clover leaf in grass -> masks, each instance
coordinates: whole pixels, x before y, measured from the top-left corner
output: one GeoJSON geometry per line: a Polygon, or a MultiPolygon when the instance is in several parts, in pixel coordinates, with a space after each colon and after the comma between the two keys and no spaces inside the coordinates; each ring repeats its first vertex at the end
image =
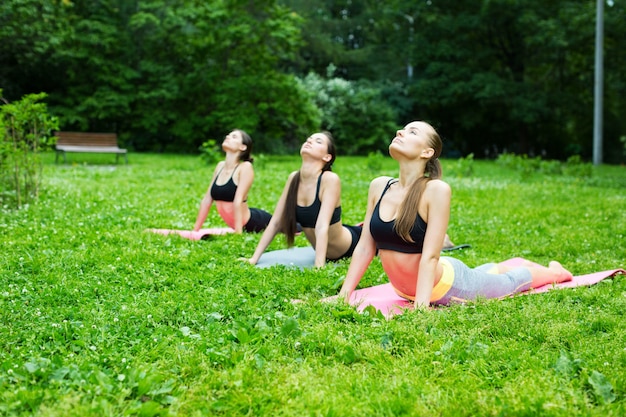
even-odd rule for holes
{"type": "Polygon", "coordinates": [[[599,372],[594,370],[587,380],[592,389],[596,402],[600,404],[609,404],[615,401],[616,397],[615,393],[613,391],[613,386],[609,381],[603,374],[599,372]]]}

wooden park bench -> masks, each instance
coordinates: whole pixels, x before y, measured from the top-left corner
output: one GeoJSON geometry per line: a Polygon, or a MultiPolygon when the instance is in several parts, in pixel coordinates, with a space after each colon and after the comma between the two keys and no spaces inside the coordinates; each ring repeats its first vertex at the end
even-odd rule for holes
{"type": "Polygon", "coordinates": [[[126,163],[128,163],[127,154],[127,150],[118,147],[117,140],[117,135],[114,133],[97,133],[75,132],[68,132],[58,131],[54,134],[57,138],[56,146],[56,154],[55,163],[58,162],[59,155],[63,153],[64,162],[67,162],[66,155],[67,152],[83,153],[112,153],[116,154],[116,164],[120,155],[124,155],[126,163]]]}

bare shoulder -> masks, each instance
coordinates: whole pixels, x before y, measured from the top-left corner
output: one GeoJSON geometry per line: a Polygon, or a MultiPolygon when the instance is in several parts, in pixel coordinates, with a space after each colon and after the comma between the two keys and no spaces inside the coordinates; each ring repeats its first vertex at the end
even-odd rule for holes
{"type": "Polygon", "coordinates": [[[299,171],[294,171],[290,173],[288,177],[285,185],[288,186],[291,184],[294,178],[299,171]]]}
{"type": "Polygon", "coordinates": [[[242,161],[244,162],[240,162],[240,170],[244,172],[253,172],[254,170],[252,163],[249,161],[242,161]]]}
{"type": "Polygon", "coordinates": [[[329,171],[325,171],[322,176],[322,183],[325,185],[332,185],[330,186],[336,185],[340,185],[340,178],[335,172],[329,171]]]}
{"type": "Polygon", "coordinates": [[[222,170],[225,164],[225,161],[219,161],[215,167],[214,171],[214,175],[218,173],[221,169],[222,170]]]}
{"type": "Polygon", "coordinates": [[[370,195],[380,195],[385,187],[389,181],[393,179],[393,177],[386,176],[382,176],[374,179],[370,182],[369,191],[370,195]]]}
{"type": "Polygon", "coordinates": [[[436,194],[440,195],[444,194],[449,195],[451,194],[451,188],[448,183],[442,180],[438,179],[433,179],[435,180],[428,181],[426,186],[425,193],[428,194],[436,194]]]}

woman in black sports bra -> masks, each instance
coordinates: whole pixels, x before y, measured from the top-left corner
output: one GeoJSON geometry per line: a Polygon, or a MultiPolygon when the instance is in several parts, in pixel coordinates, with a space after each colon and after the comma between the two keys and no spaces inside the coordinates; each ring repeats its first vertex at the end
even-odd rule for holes
{"type": "Polygon", "coordinates": [[[478,297],[496,298],[555,282],[571,280],[573,275],[554,260],[548,267],[510,267],[498,264],[489,264],[472,269],[457,259],[440,256],[449,219],[451,194],[450,186],[441,179],[441,166],[438,158],[442,150],[442,141],[433,127],[426,122],[412,122],[397,132],[389,147],[389,154],[399,163],[399,178],[379,177],[370,183],[366,216],[360,240],[355,250],[339,297],[348,300],[377,252],[390,282],[398,295],[415,301],[415,306],[424,307],[431,303],[440,304],[474,299],[478,297]]]}
{"type": "Polygon", "coordinates": [[[219,163],[214,170],[210,186],[202,200],[193,231],[201,230],[214,201],[218,212],[226,224],[238,233],[246,232],[260,232],[268,225],[271,217],[269,213],[263,210],[248,207],[247,200],[247,195],[254,179],[254,171],[252,165],[253,158],[251,157],[252,141],[247,133],[236,128],[226,136],[222,144],[222,149],[226,152],[225,160],[219,163]]]}
{"type": "Polygon", "coordinates": [[[301,225],[302,231],[315,250],[315,267],[323,267],[327,260],[336,260],[351,256],[359,238],[361,230],[361,226],[348,226],[341,223],[341,184],[338,175],[330,170],[335,158],[335,148],[332,137],[327,131],[311,135],[302,146],[300,151],[302,162],[300,170],[290,174],[281,196],[276,206],[272,219],[262,236],[252,257],[247,261],[255,265],[265,250],[280,231],[286,234],[288,246],[293,246],[297,225],[301,225]]]}

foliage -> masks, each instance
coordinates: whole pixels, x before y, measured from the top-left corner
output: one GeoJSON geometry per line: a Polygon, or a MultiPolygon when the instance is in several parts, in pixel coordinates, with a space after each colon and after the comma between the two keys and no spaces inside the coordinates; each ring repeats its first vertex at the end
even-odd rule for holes
{"type": "MultiPolygon", "coordinates": [[[[545,4],[541,1],[460,1],[412,2],[393,0],[382,2],[359,0],[340,2],[325,0],[313,3],[300,0],[283,0],[306,18],[304,38],[307,42],[301,53],[302,72],[312,69],[321,75],[329,63],[336,64],[340,75],[347,79],[389,80],[405,84],[410,111],[395,107],[403,122],[417,118],[431,120],[445,130],[464,155],[509,152],[532,155],[547,154],[550,158],[563,160],[574,154],[591,157],[594,47],[595,4],[565,0],[545,4]]],[[[610,2],[605,9],[605,137],[606,161],[619,162],[615,149],[621,149],[618,139],[626,127],[623,117],[626,93],[623,72],[626,32],[624,2],[610,2]]]]}
{"type": "Polygon", "coordinates": [[[353,155],[386,150],[389,141],[385,139],[397,128],[396,115],[392,107],[384,99],[380,88],[367,82],[361,81],[351,81],[331,76],[334,71],[332,65],[329,69],[328,78],[324,78],[314,73],[309,73],[302,81],[305,89],[315,93],[314,101],[322,114],[321,120],[322,128],[331,132],[335,139],[338,150],[341,154],[353,155]]]}
{"type": "MultiPolygon", "coordinates": [[[[349,306],[319,303],[318,299],[336,293],[335,283],[347,273],[347,260],[316,270],[258,269],[235,260],[253,252],[260,234],[228,235],[197,242],[143,232],[149,227],[190,228],[196,217],[198,200],[207,187],[207,166],[194,156],[135,154],[131,166],[111,166],[107,156],[78,154],[85,164],[55,166],[53,154],[44,154],[44,192],[36,203],[17,211],[1,211],[0,242],[4,254],[0,267],[0,414],[12,416],[227,415],[310,415],[313,409],[321,415],[490,415],[619,416],[625,411],[626,371],[624,366],[626,281],[625,275],[593,286],[410,313],[388,321],[370,309],[362,315],[349,306]]],[[[626,243],[626,219],[623,215],[625,180],[622,167],[602,166],[589,178],[541,174],[522,182],[517,172],[490,161],[475,160],[472,178],[447,178],[454,192],[449,234],[455,242],[471,243],[473,248],[453,254],[471,266],[521,255],[544,264],[555,257],[578,275],[623,266],[626,243]]],[[[390,157],[382,158],[379,174],[365,169],[367,157],[338,157],[335,168],[342,180],[343,221],[351,225],[361,221],[367,202],[367,185],[375,175],[397,175],[397,166],[390,157]]],[[[262,169],[255,164],[256,179],[248,198],[251,206],[272,210],[288,174],[300,163],[297,157],[267,156],[262,169]]],[[[379,260],[374,259],[361,285],[374,285],[386,282],[379,260]]],[[[224,226],[214,209],[206,222],[209,227],[224,226]]],[[[284,240],[279,237],[269,249],[284,249],[284,240]]],[[[457,161],[442,160],[445,173],[457,161]]],[[[306,244],[300,235],[295,244],[306,244]]]]}
{"type": "Polygon", "coordinates": [[[292,58],[300,44],[299,17],[272,0],[244,4],[236,0],[206,2],[194,0],[177,1],[161,0],[132,1],[106,0],[94,2],[7,0],[0,8],[6,27],[0,26],[0,69],[7,63],[12,72],[0,76],[0,83],[14,84],[24,90],[43,86],[50,97],[50,107],[58,115],[64,130],[116,131],[125,146],[137,150],[195,152],[207,137],[218,137],[235,126],[245,129],[256,139],[258,150],[281,149],[320,125],[308,94],[300,88],[295,77],[282,71],[283,64],[292,58]],[[22,63],[22,44],[31,44],[36,39],[33,61],[22,63]],[[45,21],[53,21],[55,25],[47,26],[37,18],[41,10],[45,21]],[[39,47],[47,35],[51,44],[39,47]],[[30,70],[39,71],[38,76],[30,76],[30,70]],[[39,31],[33,35],[22,27],[39,31]],[[47,65],[32,66],[41,61],[47,65]],[[53,82],[44,82],[48,76],[53,82]]]}
{"type": "Polygon", "coordinates": [[[461,178],[466,177],[471,177],[474,173],[474,156],[471,152],[470,154],[464,157],[458,158],[455,163],[451,165],[451,175],[456,176],[461,178]]]}
{"type": "MultiPolygon", "coordinates": [[[[195,152],[207,138],[219,137],[236,126],[246,129],[254,138],[259,152],[290,153],[311,132],[321,127],[334,130],[343,143],[342,152],[363,154],[384,148],[386,125],[401,125],[418,118],[431,121],[448,136],[461,155],[474,154],[476,158],[507,152],[565,160],[574,154],[590,160],[592,151],[595,3],[570,0],[518,2],[513,0],[412,2],[401,1],[269,0],[254,1],[230,0],[203,1],[197,0],[101,0],[94,2],[63,0],[6,0],[0,3],[0,85],[10,101],[41,90],[49,94],[50,111],[58,115],[64,129],[117,132],[124,146],[135,150],[195,152]],[[309,74],[351,82],[351,94],[345,108],[322,108],[317,91],[304,88],[300,81],[309,74]],[[350,130],[366,124],[371,128],[356,135],[350,130]],[[372,118],[366,123],[358,119],[364,114],[372,118]],[[336,69],[330,77],[326,72],[331,64],[336,69]]],[[[623,163],[621,138],[626,130],[626,83],[623,69],[626,65],[626,2],[614,1],[606,3],[604,25],[604,161],[611,163],[623,163]]]]}
{"type": "Polygon", "coordinates": [[[383,156],[381,152],[377,150],[378,151],[370,152],[368,155],[366,161],[367,168],[373,173],[376,173],[380,172],[382,165],[383,156]]]}
{"type": "Polygon", "coordinates": [[[42,162],[40,153],[50,147],[53,141],[52,130],[57,129],[58,125],[57,119],[48,114],[46,104],[41,102],[46,97],[45,93],[27,95],[17,102],[10,103],[2,98],[2,91],[0,88],[0,100],[4,101],[0,108],[0,205],[19,208],[33,201],[38,197],[42,180],[42,162]]]}
{"type": "Polygon", "coordinates": [[[583,178],[592,176],[593,171],[591,163],[584,162],[579,155],[574,155],[568,158],[565,163],[554,160],[545,160],[539,157],[530,158],[526,155],[518,155],[510,153],[505,153],[499,155],[496,161],[499,165],[516,170],[520,173],[522,177],[527,179],[537,174],[554,175],[564,175],[583,178]]]}
{"type": "Polygon", "coordinates": [[[593,83],[593,44],[587,41],[593,36],[594,4],[565,2],[546,5],[542,2],[513,2],[507,0],[492,2],[437,2],[433,11],[439,18],[426,26],[419,45],[432,45],[426,54],[420,54],[423,64],[415,92],[429,101],[423,104],[461,138],[469,138],[469,142],[463,144],[463,151],[480,152],[487,142],[501,150],[531,155],[545,152],[553,158],[564,159],[575,152],[590,157],[592,96],[588,94],[593,83]],[[463,114],[463,118],[454,118],[454,114],[463,114]],[[580,147],[568,150],[572,144],[580,147]]]}
{"type": "Polygon", "coordinates": [[[216,163],[221,159],[222,155],[221,149],[217,143],[217,141],[213,139],[210,139],[202,143],[201,147],[199,148],[201,153],[201,157],[207,164],[212,165],[216,163]]]}
{"type": "Polygon", "coordinates": [[[579,155],[574,155],[568,158],[563,168],[564,173],[572,176],[585,177],[591,177],[593,172],[591,163],[584,162],[579,155]]]}

